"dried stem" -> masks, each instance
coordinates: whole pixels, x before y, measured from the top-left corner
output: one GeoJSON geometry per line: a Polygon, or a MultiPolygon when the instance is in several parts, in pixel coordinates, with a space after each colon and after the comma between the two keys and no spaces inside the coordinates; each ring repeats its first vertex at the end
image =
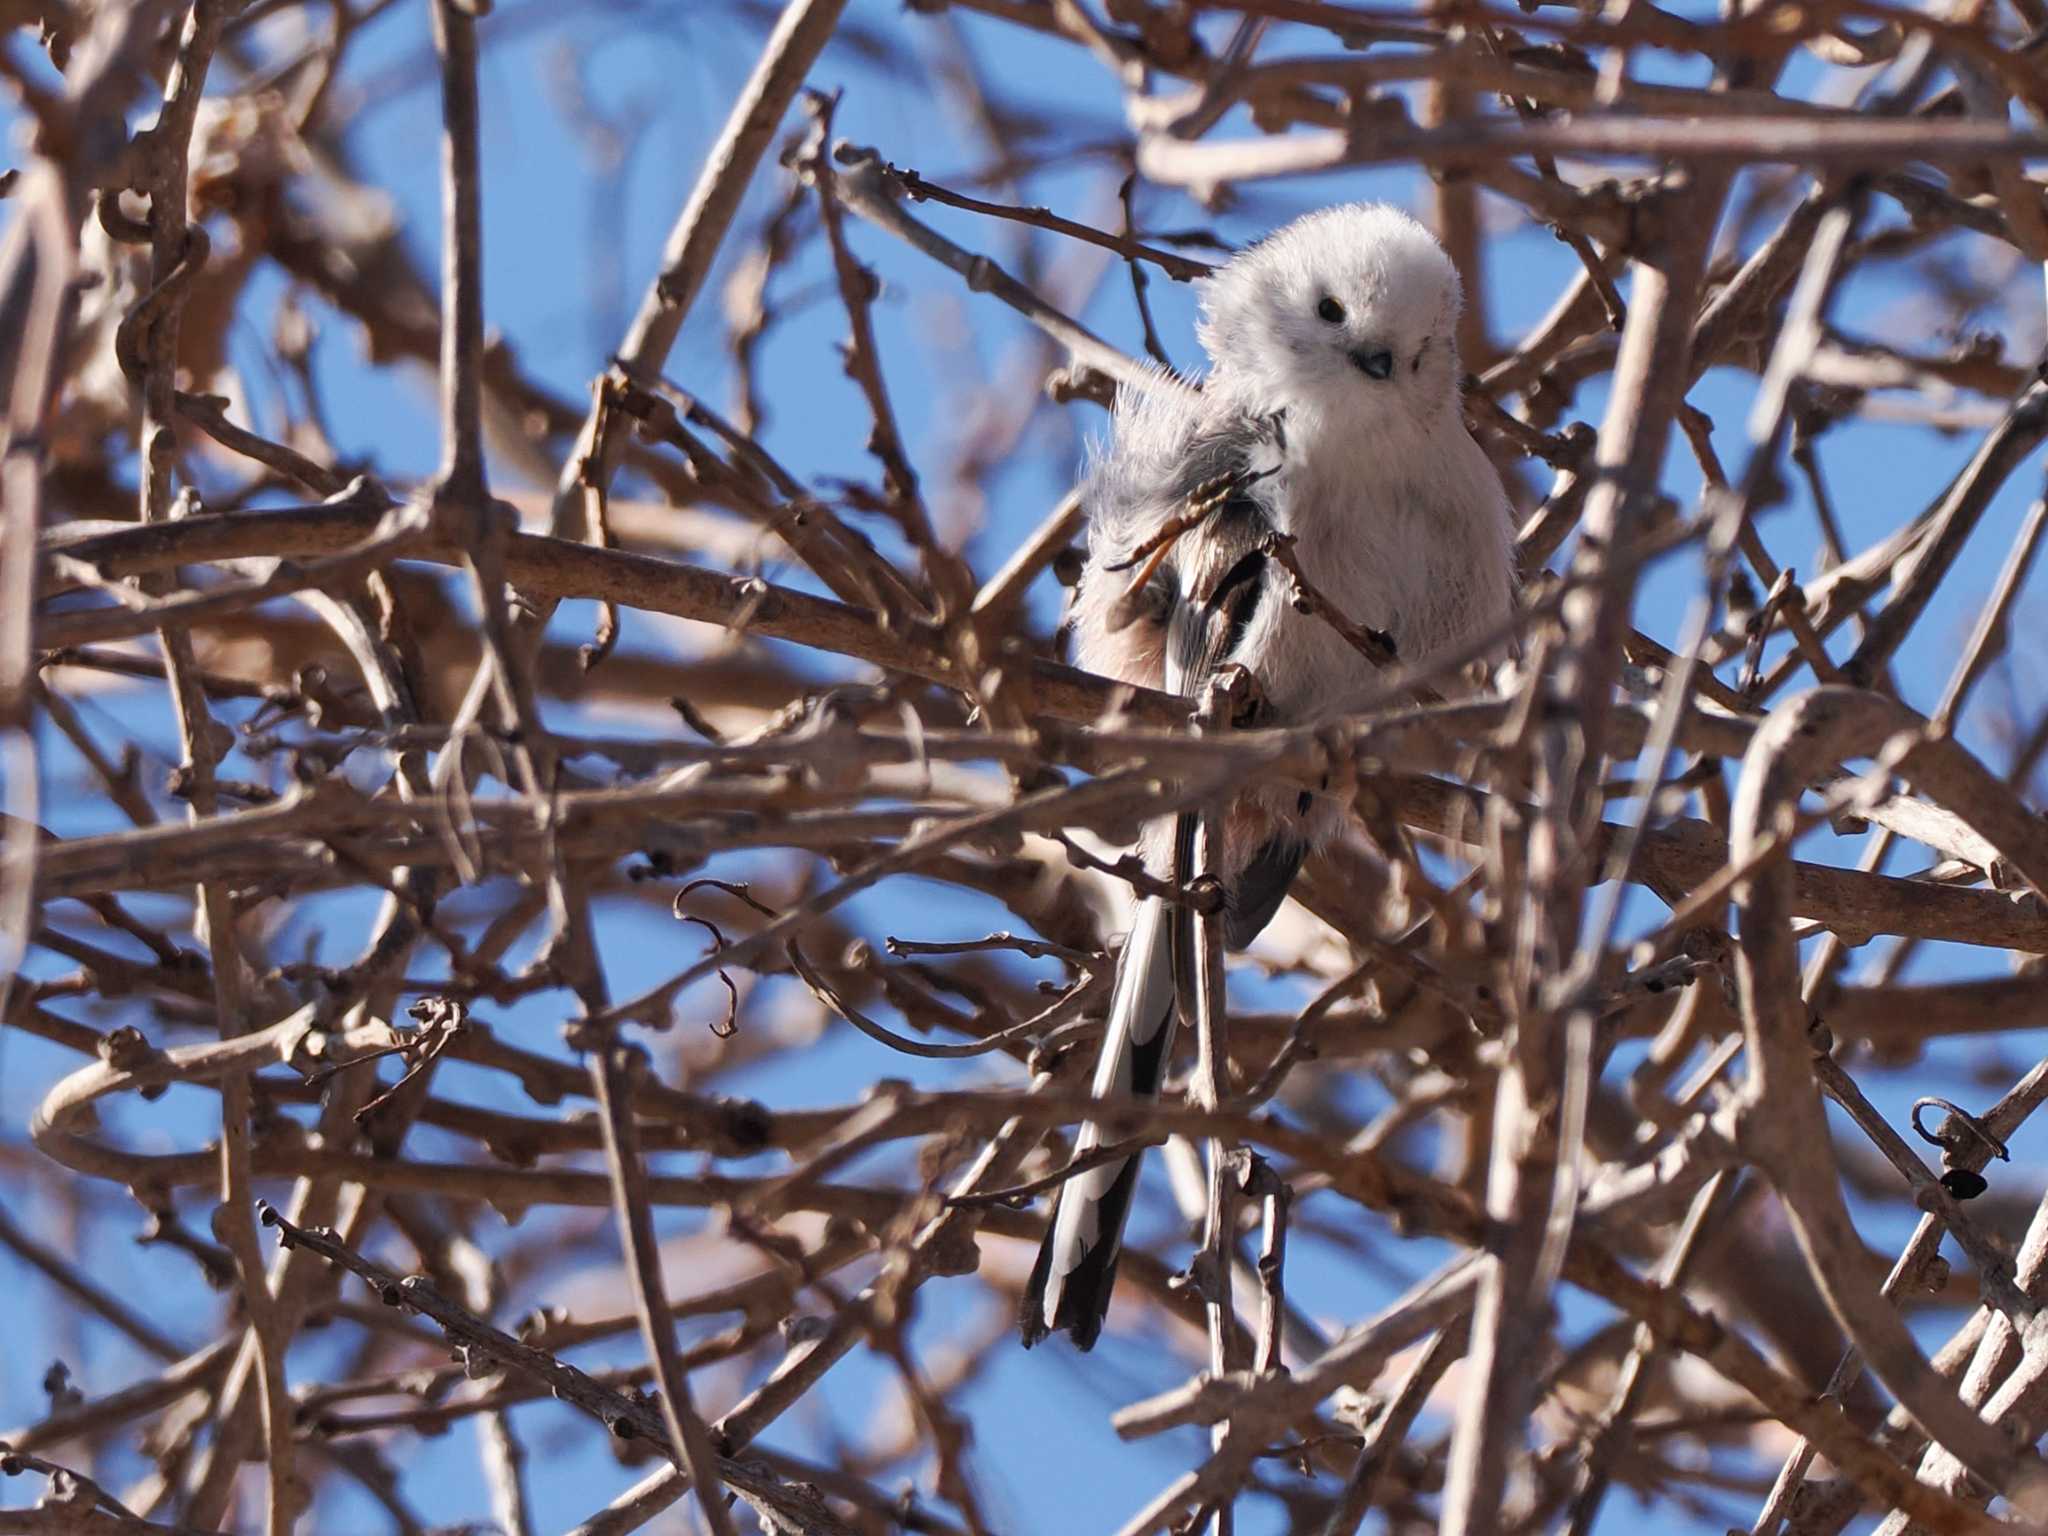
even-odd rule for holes
{"type": "MultiPolygon", "coordinates": [[[[1994,1531],[2043,1517],[2048,1231],[2031,1128],[2048,1067],[2025,1071],[2048,994],[2047,720],[2035,627],[2048,390],[2022,348],[2042,312],[2045,5],[1791,8],[1141,0],[787,0],[689,8],[690,45],[733,69],[674,92],[644,6],[0,0],[0,76],[17,120],[0,244],[0,1005],[7,1083],[34,1115],[1,1138],[0,1289],[37,1321],[0,1374],[8,1468],[35,1478],[0,1530],[292,1531],[368,1495],[393,1527],[652,1529],[680,1499],[707,1530],[974,1532],[1069,1525],[1081,1486],[1127,1530],[1592,1530],[1630,1499],[1667,1526],[1757,1491],[1759,1536],[1994,1531]],[[1330,600],[1345,587],[1282,537],[1270,549],[1301,613],[1358,651],[1364,684],[1327,718],[1225,728],[1218,708],[1064,666],[1056,600],[1082,567],[1088,439],[1117,391],[1200,388],[1187,289],[1358,166],[1377,195],[1423,211],[1466,279],[1464,416],[1513,501],[1523,598],[1497,631],[1423,667],[1330,600]],[[992,1389],[1040,1415],[1050,1390],[1004,1338],[1051,1190],[1164,1143],[1137,1190],[1101,1360],[1056,1367],[1104,1402],[1061,1430],[1073,1475],[1043,1477],[1044,1438],[989,1433],[992,1389]],[[1204,853],[1305,794],[1348,809],[1248,954],[1222,954],[1223,882],[1128,850],[1162,816],[1202,819],[1204,853]],[[1135,897],[1173,905],[1188,1014],[1158,1098],[1108,1104],[1083,1084],[1135,897]],[[441,154],[367,158],[348,109],[439,90],[441,154]],[[461,1420],[435,1464],[434,1518],[413,1506],[415,1447],[461,1420]],[[389,405],[431,375],[437,403],[410,425],[389,405]],[[117,1492],[92,1480],[122,1446],[144,1456],[117,1492]],[[260,1243],[259,1196],[292,1245],[260,1243]]],[[[1142,587],[1231,486],[1217,481],[1111,565],[1142,587]]],[[[1361,525],[1360,560],[1400,545],[1361,525]]]]}

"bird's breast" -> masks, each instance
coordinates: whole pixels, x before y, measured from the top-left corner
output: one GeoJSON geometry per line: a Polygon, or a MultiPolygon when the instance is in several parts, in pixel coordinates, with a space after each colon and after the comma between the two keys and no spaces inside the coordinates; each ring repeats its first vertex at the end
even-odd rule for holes
{"type": "MultiPolygon", "coordinates": [[[[1416,665],[1473,640],[1505,619],[1512,593],[1504,502],[1494,473],[1474,446],[1471,451],[1486,475],[1479,479],[1457,455],[1405,452],[1376,461],[1364,454],[1324,452],[1292,464],[1276,499],[1282,511],[1275,522],[1294,539],[1295,555],[1306,576],[1347,619],[1389,635],[1405,665],[1416,665]]],[[[1322,620],[1302,616],[1330,633],[1336,645],[1349,649],[1322,620]]],[[[1339,653],[1321,636],[1310,642],[1315,650],[1339,653]]]]}

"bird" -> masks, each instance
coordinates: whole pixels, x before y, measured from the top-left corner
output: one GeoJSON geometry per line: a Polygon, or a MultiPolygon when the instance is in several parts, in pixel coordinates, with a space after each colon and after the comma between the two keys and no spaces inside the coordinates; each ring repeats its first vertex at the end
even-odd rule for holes
{"type": "MultiPolygon", "coordinates": [[[[1465,653],[1502,631],[1516,598],[1511,507],[1498,473],[1464,426],[1457,330],[1464,297],[1455,264],[1426,226],[1392,205],[1356,203],[1311,212],[1240,251],[1200,283],[1197,336],[1209,363],[1200,379],[1157,375],[1116,393],[1108,442],[1092,445],[1082,486],[1088,552],[1066,619],[1076,664],[1112,679],[1196,698],[1229,667],[1249,672],[1258,723],[1302,724],[1339,711],[1375,685],[1376,665],[1322,616],[1297,608],[1274,541],[1284,539],[1301,574],[1352,623],[1378,633],[1409,670],[1465,653]]],[[[1282,786],[1258,786],[1226,807],[1217,856],[1201,845],[1201,814],[1187,811],[1148,824],[1138,845],[1147,874],[1185,886],[1205,867],[1222,882],[1224,942],[1235,949],[1252,942],[1278,909],[1306,856],[1339,834],[1347,809],[1339,798],[1282,786]]],[[[1185,904],[1141,896],[1120,956],[1091,1094],[1098,1099],[1157,1097],[1195,981],[1194,919],[1185,904]]],[[[1092,1348],[1104,1324],[1142,1153],[1064,1179],[1019,1311],[1020,1338],[1027,1348],[1060,1329],[1083,1351],[1092,1348]]],[[[1092,1121],[1076,1137],[1076,1161],[1103,1143],[1092,1121]]]]}

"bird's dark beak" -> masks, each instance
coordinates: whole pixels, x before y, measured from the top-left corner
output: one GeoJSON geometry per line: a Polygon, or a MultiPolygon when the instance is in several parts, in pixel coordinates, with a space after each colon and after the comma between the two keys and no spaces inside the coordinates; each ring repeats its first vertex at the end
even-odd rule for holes
{"type": "Polygon", "coordinates": [[[1387,348],[1366,346],[1351,351],[1348,355],[1356,368],[1370,378],[1383,381],[1389,378],[1393,370],[1393,356],[1387,348]]]}

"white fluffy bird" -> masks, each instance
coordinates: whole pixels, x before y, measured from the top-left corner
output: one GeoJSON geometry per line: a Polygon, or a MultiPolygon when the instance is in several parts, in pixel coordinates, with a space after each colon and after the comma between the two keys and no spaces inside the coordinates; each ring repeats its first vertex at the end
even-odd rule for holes
{"type": "MultiPolygon", "coordinates": [[[[1121,390],[1114,407],[1112,443],[1094,454],[1083,498],[1090,518],[1089,558],[1070,614],[1077,662],[1116,679],[1195,697],[1226,663],[1248,668],[1271,722],[1295,724],[1344,707],[1373,684],[1374,667],[1324,619],[1297,611],[1284,594],[1286,575],[1265,552],[1270,533],[1287,534],[1306,578],[1353,622],[1389,636],[1403,665],[1423,666],[1494,631],[1513,603],[1510,508],[1495,470],[1463,426],[1456,333],[1463,293],[1452,261],[1424,226],[1388,205],[1343,205],[1305,216],[1244,251],[1202,284],[1199,337],[1212,367],[1201,389],[1121,390]],[[1130,558],[1179,525],[1186,529],[1142,562],[1130,558]]],[[[1086,1350],[1102,1329],[1140,1160],[1136,1157],[1083,1172],[1064,1183],[1024,1299],[1019,1328],[1026,1346],[1061,1328],[1086,1350]]],[[[1186,908],[1144,898],[1122,952],[1093,1092],[1097,1098],[1157,1095],[1192,982],[1193,923],[1186,908]]],[[[1228,808],[1220,857],[1208,862],[1225,887],[1224,936],[1235,947],[1250,942],[1276,911],[1304,857],[1342,825],[1344,805],[1312,795],[1263,791],[1228,808]]],[[[1150,872],[1183,884],[1198,873],[1199,816],[1188,812],[1147,831],[1143,853],[1150,872]]],[[[1102,1141],[1092,1123],[1077,1138],[1077,1156],[1102,1141]]]]}

